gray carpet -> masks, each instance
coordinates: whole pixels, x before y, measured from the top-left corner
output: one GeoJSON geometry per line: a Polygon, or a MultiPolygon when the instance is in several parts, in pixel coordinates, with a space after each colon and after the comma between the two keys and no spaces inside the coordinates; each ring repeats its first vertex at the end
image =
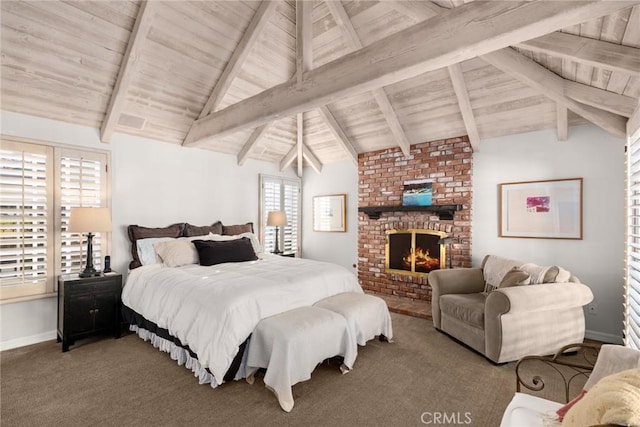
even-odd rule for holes
{"type": "Polygon", "coordinates": [[[393,343],[372,341],[360,348],[354,371],[341,376],[337,365],[323,364],[314,371],[311,380],[293,386],[295,405],[291,413],[282,412],[273,394],[265,388],[260,377],[252,386],[243,381],[229,383],[215,389],[199,384],[191,372],[134,335],[129,334],[117,340],[108,337],[81,341],[65,354],[54,340],[1,353],[1,426],[96,425],[137,426],[184,425],[226,425],[399,426],[425,425],[420,418],[436,426],[435,417],[446,413],[449,420],[455,418],[458,425],[497,426],[515,390],[514,363],[497,366],[433,329],[431,321],[392,313],[395,337],[393,343]]]}

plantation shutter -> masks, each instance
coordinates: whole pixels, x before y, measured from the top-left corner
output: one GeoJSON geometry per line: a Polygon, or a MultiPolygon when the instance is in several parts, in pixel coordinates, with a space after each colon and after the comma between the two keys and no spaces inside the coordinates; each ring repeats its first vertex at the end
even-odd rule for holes
{"type": "MultiPolygon", "coordinates": [[[[86,234],[67,232],[71,207],[105,207],[106,183],[106,156],[98,153],[89,153],[72,150],[62,150],[59,160],[60,170],[60,227],[61,231],[60,264],[61,274],[76,273],[81,272],[86,264],[86,257],[87,239],[86,234]]],[[[105,250],[104,233],[94,233],[93,244],[93,265],[100,271],[105,250]]]]}
{"type": "Polygon", "coordinates": [[[298,251],[299,244],[298,240],[299,232],[298,226],[299,218],[300,194],[300,187],[298,182],[283,181],[283,209],[286,213],[288,221],[288,225],[284,227],[282,231],[284,235],[283,242],[283,251],[286,253],[298,251]]]}
{"type": "Polygon", "coordinates": [[[630,136],[627,148],[627,222],[626,265],[624,300],[624,336],[626,346],[636,349],[640,349],[640,130],[636,130],[634,134],[630,136]]]}
{"type": "Polygon", "coordinates": [[[261,175],[260,178],[260,193],[261,207],[260,217],[261,221],[260,226],[260,231],[263,245],[266,252],[272,252],[275,248],[275,227],[266,227],[267,219],[269,211],[285,211],[287,216],[288,225],[279,229],[279,242],[282,250],[287,253],[297,253],[299,249],[300,217],[301,204],[300,191],[300,181],[296,179],[292,179],[261,175]]]}
{"type": "Polygon", "coordinates": [[[280,184],[278,181],[270,180],[264,180],[262,186],[263,197],[261,221],[263,232],[263,244],[265,252],[272,252],[275,248],[275,227],[266,227],[268,213],[271,211],[275,211],[280,210],[280,199],[281,201],[280,184]]]}
{"type": "Polygon", "coordinates": [[[52,292],[55,274],[50,268],[53,255],[53,245],[49,238],[53,230],[53,170],[51,162],[53,149],[49,147],[3,140],[0,152],[0,260],[0,298],[4,299],[52,292]]]}

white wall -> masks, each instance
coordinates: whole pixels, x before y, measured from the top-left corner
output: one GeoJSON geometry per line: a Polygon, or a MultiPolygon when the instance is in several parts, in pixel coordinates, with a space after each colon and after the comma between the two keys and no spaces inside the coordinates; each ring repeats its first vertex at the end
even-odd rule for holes
{"type": "MultiPolygon", "coordinates": [[[[568,142],[557,142],[554,131],[544,131],[482,141],[480,152],[474,154],[474,195],[472,229],[474,265],[478,265],[485,254],[492,253],[543,264],[558,264],[570,270],[592,289],[597,306],[596,315],[586,315],[589,337],[614,342],[621,336],[622,310],[624,211],[624,140],[613,138],[594,126],[571,127],[568,142]],[[584,177],[584,239],[579,241],[538,239],[498,238],[498,183],[572,177],[584,177]]],[[[100,144],[97,129],[79,126],[3,111],[0,133],[34,139],[111,150],[113,235],[112,264],[118,271],[126,271],[130,249],[126,231],[127,224],[161,226],[184,221],[203,226],[219,219],[225,223],[258,222],[258,173],[281,175],[276,165],[250,160],[242,167],[237,167],[235,157],[203,150],[190,149],[115,133],[112,144],[100,144]]],[[[306,169],[303,181],[303,253],[305,257],[340,264],[354,272],[353,263],[357,265],[358,177],[356,168],[349,162],[324,165],[321,175],[306,169]],[[347,233],[325,233],[312,231],[312,196],[347,193],[347,233]]],[[[26,302],[0,305],[0,349],[12,347],[55,338],[56,298],[48,298],[26,302]]]]}
{"type": "MultiPolygon", "coordinates": [[[[125,273],[130,259],[130,245],[125,228],[130,224],[146,226],[164,226],[177,222],[188,222],[195,225],[209,225],[219,219],[226,225],[253,221],[257,231],[259,210],[259,173],[293,176],[293,172],[280,173],[276,164],[250,160],[239,168],[234,156],[119,134],[115,134],[110,144],[100,143],[98,129],[74,125],[10,112],[2,111],[0,134],[100,149],[111,151],[112,233],[112,269],[125,273]]],[[[55,338],[56,318],[56,298],[47,298],[25,302],[0,305],[0,349],[55,338]]]]}
{"type": "Polygon", "coordinates": [[[335,263],[344,266],[357,275],[358,255],[357,251],[358,229],[358,173],[357,168],[351,161],[332,163],[324,165],[320,174],[309,168],[305,169],[303,180],[303,196],[302,253],[305,258],[335,263]],[[346,232],[319,232],[313,231],[313,196],[346,194],[346,232]]]}
{"type": "Polygon", "coordinates": [[[558,142],[554,131],[542,131],[482,141],[480,150],[474,154],[473,179],[472,257],[474,266],[478,266],[486,254],[495,254],[545,265],[559,265],[569,270],[592,289],[596,306],[596,314],[586,314],[587,337],[612,342],[621,342],[622,328],[624,229],[624,140],[615,138],[594,126],[585,125],[570,128],[568,142],[558,142]],[[498,187],[499,183],[583,177],[583,240],[569,240],[506,238],[498,237],[498,222],[499,214],[498,187]]]}

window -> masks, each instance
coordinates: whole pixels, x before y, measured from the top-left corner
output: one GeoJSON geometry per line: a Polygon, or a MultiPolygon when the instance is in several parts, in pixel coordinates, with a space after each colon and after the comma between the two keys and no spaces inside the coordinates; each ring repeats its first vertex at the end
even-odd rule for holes
{"type": "Polygon", "coordinates": [[[624,298],[624,333],[625,345],[635,349],[640,349],[640,128],[629,137],[627,149],[627,216],[625,285],[624,298]]]}
{"type": "Polygon", "coordinates": [[[300,243],[300,223],[301,201],[300,180],[293,178],[284,178],[264,175],[260,175],[260,236],[266,252],[272,252],[275,248],[275,227],[266,227],[267,219],[269,211],[285,211],[287,217],[288,225],[284,227],[279,227],[279,243],[283,252],[288,253],[294,252],[298,254],[300,243]]]}
{"type": "MultiPolygon", "coordinates": [[[[3,139],[0,153],[0,299],[5,300],[35,296],[55,292],[56,277],[61,274],[80,272],[86,261],[86,236],[66,231],[71,207],[107,206],[108,183],[107,176],[107,155],[103,153],[75,150],[57,146],[3,139]]],[[[98,233],[94,239],[94,264],[99,266],[102,255],[108,248],[108,241],[98,233]]]]}

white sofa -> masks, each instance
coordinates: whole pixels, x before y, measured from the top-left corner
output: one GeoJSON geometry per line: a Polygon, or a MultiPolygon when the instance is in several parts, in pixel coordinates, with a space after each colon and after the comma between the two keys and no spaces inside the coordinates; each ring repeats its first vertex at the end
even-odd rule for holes
{"type": "MultiPolygon", "coordinates": [[[[592,372],[582,389],[586,391],[585,397],[573,405],[572,412],[567,412],[563,425],[572,426],[606,424],[635,425],[640,421],[640,351],[617,345],[602,345],[592,372]],[[616,385],[614,390],[597,390],[597,384],[601,385],[619,375],[630,371],[634,377],[633,381],[626,380],[623,386],[616,385]],[[591,397],[590,401],[586,402],[586,396],[591,397]]],[[[556,412],[566,404],[566,395],[556,401],[546,399],[517,391],[504,412],[500,427],[512,427],[561,426],[556,412]]],[[[519,364],[532,360],[540,360],[545,359],[532,357],[521,360],[519,364]]],[[[524,382],[518,377],[518,391],[524,382]]],[[[545,358],[549,360],[557,359],[558,355],[553,358],[545,358]]],[[[549,382],[548,377],[542,381],[549,382]]]]}

